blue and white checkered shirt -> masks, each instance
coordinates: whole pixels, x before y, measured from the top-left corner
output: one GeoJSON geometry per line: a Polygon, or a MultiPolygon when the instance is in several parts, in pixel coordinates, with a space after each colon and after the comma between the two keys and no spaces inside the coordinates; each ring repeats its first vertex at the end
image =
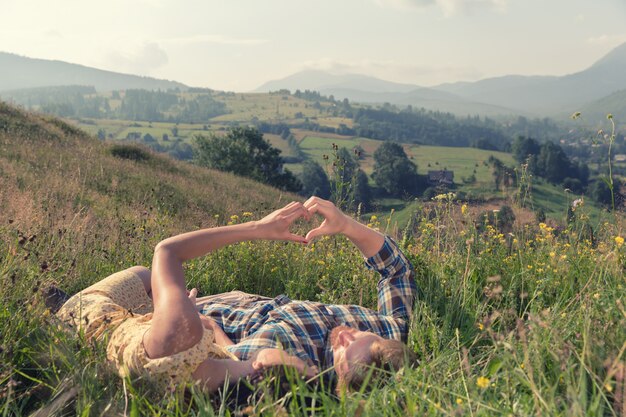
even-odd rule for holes
{"type": "Polygon", "coordinates": [[[381,277],[378,283],[378,310],[374,311],[358,305],[337,305],[308,301],[292,300],[284,294],[274,298],[252,295],[237,291],[211,296],[201,311],[219,324],[235,344],[226,348],[241,360],[247,359],[255,352],[264,348],[280,348],[322,369],[333,367],[332,349],[328,341],[331,330],[341,325],[372,332],[385,338],[406,341],[412,308],[417,292],[412,266],[393,239],[386,237],[383,245],[377,254],[366,260],[367,267],[378,272],[381,277]]]}

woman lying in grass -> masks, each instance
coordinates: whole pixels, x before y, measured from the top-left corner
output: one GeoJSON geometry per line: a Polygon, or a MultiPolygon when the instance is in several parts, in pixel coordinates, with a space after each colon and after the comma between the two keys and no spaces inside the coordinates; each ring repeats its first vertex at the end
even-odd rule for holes
{"type": "MultiPolygon", "coordinates": [[[[140,378],[157,389],[176,390],[190,383],[199,383],[207,390],[212,392],[222,386],[227,378],[231,382],[276,365],[294,366],[302,375],[313,376],[317,370],[296,357],[290,356],[280,349],[263,349],[247,360],[241,362],[223,348],[232,343],[224,331],[209,318],[199,314],[195,301],[196,291],[187,292],[182,262],[205,255],[221,247],[241,240],[241,231],[236,227],[200,230],[171,237],[159,243],[155,248],[151,271],[143,267],[133,267],[112,275],[73,296],[62,306],[57,315],[62,321],[84,333],[87,339],[101,339],[105,332],[111,332],[107,348],[107,358],[122,377],[140,378]]],[[[260,239],[289,240],[304,243],[304,238],[289,233],[289,226],[299,217],[308,217],[308,212],[300,205],[294,210],[292,204],[270,214],[255,224],[260,239]]]]}

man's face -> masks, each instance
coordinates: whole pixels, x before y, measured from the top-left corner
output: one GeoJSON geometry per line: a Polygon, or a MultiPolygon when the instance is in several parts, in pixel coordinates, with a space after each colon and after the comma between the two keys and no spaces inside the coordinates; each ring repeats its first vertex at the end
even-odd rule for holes
{"type": "Polygon", "coordinates": [[[331,331],[330,337],[330,341],[333,351],[333,355],[335,370],[340,381],[341,381],[348,371],[350,367],[356,364],[368,364],[371,362],[370,353],[370,347],[373,342],[383,340],[383,338],[371,332],[367,332],[344,326],[338,326],[331,331]]]}

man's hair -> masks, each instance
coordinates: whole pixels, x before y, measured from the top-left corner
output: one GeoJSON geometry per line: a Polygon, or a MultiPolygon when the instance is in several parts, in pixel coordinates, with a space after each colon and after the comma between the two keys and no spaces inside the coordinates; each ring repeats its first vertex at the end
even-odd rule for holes
{"type": "Polygon", "coordinates": [[[343,376],[339,378],[337,390],[339,392],[344,389],[352,391],[358,391],[366,385],[365,389],[371,389],[374,383],[378,383],[391,376],[394,372],[399,370],[405,366],[413,366],[418,363],[417,356],[413,350],[403,343],[397,340],[389,339],[379,340],[372,343],[369,350],[370,359],[368,363],[357,364],[353,364],[343,376]]]}

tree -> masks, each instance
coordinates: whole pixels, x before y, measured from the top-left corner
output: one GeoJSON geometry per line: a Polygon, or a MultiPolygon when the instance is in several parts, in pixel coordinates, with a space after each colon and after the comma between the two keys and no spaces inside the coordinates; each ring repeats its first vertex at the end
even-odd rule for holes
{"type": "Polygon", "coordinates": [[[367,211],[370,209],[371,201],[372,197],[367,175],[363,170],[359,169],[356,175],[354,183],[354,200],[356,204],[362,204],[362,211],[367,211]]]}
{"type": "Polygon", "coordinates": [[[609,186],[603,179],[598,179],[592,183],[589,188],[589,193],[592,199],[608,208],[612,206],[612,199],[613,201],[611,190],[609,186]]]}
{"type": "Polygon", "coordinates": [[[518,136],[514,141],[512,145],[512,153],[514,158],[517,162],[522,163],[529,157],[540,153],[541,147],[539,143],[535,140],[531,138],[527,138],[522,136],[518,136]]]}
{"type": "Polygon", "coordinates": [[[537,158],[537,173],[552,183],[561,183],[568,175],[571,164],[567,156],[560,146],[551,142],[546,142],[541,147],[541,149],[537,158]]]}
{"type": "Polygon", "coordinates": [[[492,155],[488,158],[488,162],[493,168],[492,176],[495,184],[495,188],[499,190],[501,187],[512,187],[516,186],[516,177],[515,173],[513,169],[505,166],[502,161],[492,155]]]}
{"type": "Polygon", "coordinates": [[[305,196],[317,196],[327,200],[330,196],[330,186],[328,176],[322,167],[317,163],[311,160],[306,160],[303,164],[303,170],[300,179],[302,186],[301,194],[305,196]]]}
{"type": "Polygon", "coordinates": [[[342,182],[347,183],[351,182],[355,176],[359,167],[359,163],[354,157],[352,153],[346,148],[337,148],[336,160],[333,166],[334,171],[336,172],[338,177],[342,182]]]}
{"type": "Polygon", "coordinates": [[[393,142],[384,142],[373,154],[375,162],[372,177],[378,186],[384,189],[387,193],[397,196],[401,196],[407,193],[411,193],[415,192],[417,181],[417,168],[415,164],[409,160],[401,145],[393,142]]]}
{"type": "Polygon", "coordinates": [[[225,136],[212,135],[208,137],[196,136],[196,162],[200,165],[248,177],[287,191],[299,191],[302,185],[289,170],[283,169],[283,161],[280,155],[281,151],[271,146],[257,129],[249,127],[238,127],[229,129],[225,136]]]}
{"type": "Polygon", "coordinates": [[[371,192],[367,176],[363,171],[359,169],[359,163],[354,154],[346,148],[339,148],[336,144],[332,144],[335,151],[335,160],[333,161],[332,170],[331,193],[335,204],[347,210],[354,208],[353,203],[357,205],[360,204],[366,209],[368,208],[371,200],[371,192]]]}

